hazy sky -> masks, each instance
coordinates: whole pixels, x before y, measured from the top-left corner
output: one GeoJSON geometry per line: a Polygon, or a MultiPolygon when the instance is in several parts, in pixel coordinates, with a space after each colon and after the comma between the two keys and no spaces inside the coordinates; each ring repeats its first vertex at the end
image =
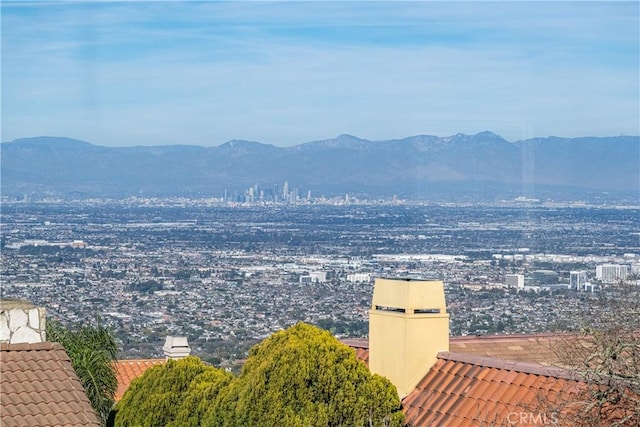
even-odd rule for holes
{"type": "Polygon", "coordinates": [[[2,1],[2,141],[38,135],[66,136],[108,146],[187,144],[214,146],[231,139],[248,139],[282,146],[329,138],[345,133],[376,140],[426,134],[442,136],[491,130],[512,141],[537,136],[566,136],[640,134],[640,2],[620,2],[317,2],[159,2],[2,1]]]}

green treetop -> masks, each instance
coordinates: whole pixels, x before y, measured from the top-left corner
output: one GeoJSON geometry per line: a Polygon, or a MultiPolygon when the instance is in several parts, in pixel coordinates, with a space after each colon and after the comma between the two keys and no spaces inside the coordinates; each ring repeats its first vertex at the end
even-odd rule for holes
{"type": "Polygon", "coordinates": [[[165,364],[150,368],[141,376],[133,381],[116,408],[115,426],[154,426],[170,426],[181,427],[201,425],[201,418],[209,407],[209,403],[214,401],[220,388],[224,387],[232,379],[232,375],[222,370],[206,365],[196,357],[187,357],[179,360],[170,360],[165,364]]]}
{"type": "Polygon", "coordinates": [[[151,368],[133,382],[117,406],[116,427],[133,426],[155,426],[188,427],[203,426],[230,427],[259,426],[263,427],[328,426],[401,426],[404,418],[396,388],[385,378],[372,374],[364,364],[356,359],[354,351],[340,342],[328,332],[304,323],[299,323],[289,329],[276,333],[252,348],[240,375],[235,378],[229,373],[206,365],[194,356],[151,368]]]}
{"type": "Polygon", "coordinates": [[[395,388],[388,380],[372,374],[364,364],[356,359],[354,351],[340,342],[328,332],[304,323],[300,323],[286,330],[278,332],[252,348],[240,375],[221,392],[216,403],[216,409],[203,419],[203,425],[238,426],[401,426],[403,421],[399,397],[395,388]]]}

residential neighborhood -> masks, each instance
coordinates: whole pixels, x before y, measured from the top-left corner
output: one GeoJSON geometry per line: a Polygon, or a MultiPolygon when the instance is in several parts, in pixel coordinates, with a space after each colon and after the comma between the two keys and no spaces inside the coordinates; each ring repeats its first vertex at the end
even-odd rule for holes
{"type": "Polygon", "coordinates": [[[70,325],[88,323],[108,325],[116,333],[123,358],[160,357],[166,335],[187,336],[194,354],[216,365],[238,370],[250,347],[274,332],[303,320],[329,330],[341,338],[366,338],[374,278],[379,277],[405,277],[443,280],[454,336],[579,330],[589,300],[611,284],[595,274],[605,266],[618,266],[628,280],[637,280],[639,261],[637,208],[524,207],[511,204],[467,206],[405,204],[397,201],[340,205],[266,206],[202,206],[202,202],[178,207],[170,199],[161,204],[156,201],[86,203],[75,207],[54,203],[3,203],[2,244],[2,298],[19,298],[46,308],[48,317],[70,325]],[[587,286],[571,287],[571,277],[578,270],[587,286]]]}

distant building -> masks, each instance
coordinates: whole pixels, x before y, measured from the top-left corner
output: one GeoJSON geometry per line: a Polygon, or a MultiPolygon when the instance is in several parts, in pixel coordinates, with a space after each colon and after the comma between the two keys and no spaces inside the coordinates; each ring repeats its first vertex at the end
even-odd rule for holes
{"type": "Polygon", "coordinates": [[[627,265],[613,264],[604,264],[596,267],[596,278],[604,283],[615,283],[621,280],[626,280],[628,273],[629,269],[627,265]]]}
{"type": "Polygon", "coordinates": [[[86,248],[87,246],[87,245],[84,241],[80,240],[74,240],[71,244],[72,247],[75,248],[86,248]]]}
{"type": "Polygon", "coordinates": [[[558,278],[559,276],[557,272],[550,270],[537,270],[532,272],[531,278],[534,283],[545,285],[543,284],[553,284],[558,283],[558,278]]]}
{"type": "Polygon", "coordinates": [[[348,282],[357,283],[367,283],[371,281],[371,275],[368,273],[353,273],[355,274],[351,274],[347,275],[347,280],[348,282]]]}
{"type": "Polygon", "coordinates": [[[299,280],[301,284],[322,283],[326,282],[326,272],[310,272],[310,273],[300,276],[299,280]]]}
{"type": "Polygon", "coordinates": [[[588,282],[587,275],[587,271],[570,271],[570,279],[569,288],[575,290],[586,290],[585,287],[588,282]]]}
{"type": "Polygon", "coordinates": [[[506,274],[505,277],[505,285],[509,288],[523,289],[524,287],[524,275],[520,274],[506,274]]]}
{"type": "Polygon", "coordinates": [[[326,277],[327,273],[325,272],[312,272],[308,274],[311,278],[312,282],[317,283],[322,283],[326,282],[326,277]]]}

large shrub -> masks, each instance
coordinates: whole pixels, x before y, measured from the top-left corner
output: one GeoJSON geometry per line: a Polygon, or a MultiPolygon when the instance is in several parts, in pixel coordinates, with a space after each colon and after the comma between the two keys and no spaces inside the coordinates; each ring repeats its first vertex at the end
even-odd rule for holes
{"type": "Polygon", "coordinates": [[[354,351],[340,342],[328,332],[304,323],[300,323],[286,330],[278,332],[252,348],[240,375],[220,392],[215,407],[204,419],[203,425],[242,426],[400,426],[403,421],[399,397],[395,388],[389,381],[377,375],[372,375],[366,366],[356,359],[354,351]]]}
{"type": "Polygon", "coordinates": [[[385,378],[372,374],[364,364],[356,359],[354,351],[340,342],[328,332],[307,324],[300,323],[286,330],[276,333],[251,349],[249,356],[239,376],[234,378],[229,373],[206,365],[196,358],[190,357],[152,368],[133,382],[117,406],[116,426],[259,426],[263,427],[328,426],[401,426],[404,420],[396,388],[385,378]]]}
{"type": "Polygon", "coordinates": [[[116,408],[115,426],[177,426],[196,426],[201,425],[201,417],[207,409],[209,403],[215,400],[218,391],[232,380],[231,374],[216,368],[204,364],[199,358],[193,356],[178,360],[170,360],[164,364],[150,368],[141,376],[133,381],[116,408]]]}

